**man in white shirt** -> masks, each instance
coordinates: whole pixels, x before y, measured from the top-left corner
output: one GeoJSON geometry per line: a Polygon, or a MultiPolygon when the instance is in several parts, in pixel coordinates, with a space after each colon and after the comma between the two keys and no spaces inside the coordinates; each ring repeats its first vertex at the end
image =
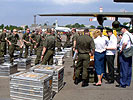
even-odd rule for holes
{"type": "Polygon", "coordinates": [[[108,82],[106,83],[112,84],[110,83],[114,83],[114,63],[115,55],[117,48],[117,39],[115,35],[113,34],[113,30],[109,28],[107,28],[107,33],[109,37],[108,45],[106,49],[106,59],[108,67],[109,73],[108,74],[108,78],[107,76],[108,82]]]}
{"type": "Polygon", "coordinates": [[[128,58],[124,57],[123,53],[123,49],[124,50],[131,47],[131,43],[130,38],[128,34],[132,34],[128,32],[128,27],[126,26],[120,26],[122,27],[121,31],[123,34],[123,36],[120,42],[120,49],[119,47],[120,53],[120,60],[119,58],[120,62],[120,84],[117,86],[124,88],[126,88],[126,86],[130,86],[131,81],[132,69],[132,56],[130,57],[126,57],[128,58]]]}

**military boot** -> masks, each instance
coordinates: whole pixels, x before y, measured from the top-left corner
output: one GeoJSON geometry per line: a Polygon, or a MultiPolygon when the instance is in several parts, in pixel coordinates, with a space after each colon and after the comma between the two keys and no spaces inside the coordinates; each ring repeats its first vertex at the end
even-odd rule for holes
{"type": "Polygon", "coordinates": [[[77,78],[75,78],[74,83],[76,85],[78,85],[79,81],[79,79],[77,78]]]}
{"type": "Polygon", "coordinates": [[[84,79],[82,82],[82,87],[85,87],[89,85],[87,80],[84,79]]]}

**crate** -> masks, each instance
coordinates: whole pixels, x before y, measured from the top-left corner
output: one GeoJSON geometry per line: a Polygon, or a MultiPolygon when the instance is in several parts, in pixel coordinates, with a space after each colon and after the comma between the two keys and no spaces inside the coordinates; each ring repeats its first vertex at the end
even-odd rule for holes
{"type": "Polygon", "coordinates": [[[53,76],[53,80],[52,87],[53,85],[52,90],[57,93],[63,88],[64,84],[63,80],[64,78],[64,66],[56,66],[52,65],[54,66],[46,65],[37,65],[33,67],[32,66],[31,71],[33,71],[37,73],[43,73],[52,74],[53,76]]]}
{"type": "Polygon", "coordinates": [[[12,75],[11,74],[10,89],[10,96],[12,100],[51,100],[52,98],[52,75],[31,72],[19,72],[19,73],[12,75]]]}
{"type": "Polygon", "coordinates": [[[57,65],[61,65],[62,66],[64,64],[65,60],[64,59],[64,55],[55,55],[53,58],[54,62],[57,62],[53,64],[57,65]]]}
{"type": "Polygon", "coordinates": [[[14,62],[18,64],[18,71],[23,71],[28,69],[31,68],[31,59],[29,58],[22,58],[18,59],[15,59],[14,62]]]}
{"type": "Polygon", "coordinates": [[[64,55],[64,57],[65,59],[67,55],[66,51],[63,51],[59,52],[55,52],[55,55],[64,55]]]}
{"type": "Polygon", "coordinates": [[[35,64],[36,55],[32,55],[31,58],[31,66],[34,66],[35,64]]]}
{"type": "Polygon", "coordinates": [[[17,72],[17,64],[4,63],[0,65],[0,76],[8,76],[17,72]]]}
{"type": "Polygon", "coordinates": [[[71,56],[71,52],[72,48],[65,48],[61,51],[66,52],[66,57],[70,57],[71,56]]]}

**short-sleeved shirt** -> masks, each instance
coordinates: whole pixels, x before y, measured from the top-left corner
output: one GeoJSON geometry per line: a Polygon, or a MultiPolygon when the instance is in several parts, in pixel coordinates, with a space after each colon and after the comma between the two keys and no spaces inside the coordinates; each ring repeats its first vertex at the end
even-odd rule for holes
{"type": "Polygon", "coordinates": [[[93,39],[89,36],[85,34],[86,35],[80,35],[77,39],[76,49],[77,49],[79,53],[84,54],[89,54],[89,52],[93,49],[95,49],[95,45],[93,39]]]}
{"type": "Polygon", "coordinates": [[[129,36],[127,35],[128,33],[128,31],[124,33],[120,42],[120,46],[119,50],[122,50],[122,46],[125,42],[127,45],[125,49],[132,47],[131,46],[131,42],[129,36]]]}
{"type": "MultiPolygon", "coordinates": [[[[117,49],[117,39],[115,35],[113,33],[110,37],[110,41],[109,39],[107,48],[113,48],[117,49]]],[[[106,50],[106,55],[115,55],[116,51],[117,50],[106,50]]]]}
{"type": "Polygon", "coordinates": [[[77,41],[77,39],[79,35],[80,34],[76,33],[73,35],[72,42],[73,43],[75,41],[77,41]]]}
{"type": "Polygon", "coordinates": [[[13,44],[17,44],[17,41],[20,40],[19,35],[17,34],[14,34],[10,35],[7,39],[13,44]]]}
{"type": "Polygon", "coordinates": [[[98,37],[94,39],[95,47],[95,51],[101,53],[105,51],[106,51],[106,49],[108,42],[108,38],[105,36],[101,36],[103,37],[98,36],[98,37]]]}
{"type": "Polygon", "coordinates": [[[29,33],[24,33],[23,38],[24,40],[29,41],[29,33]]]}
{"type": "Polygon", "coordinates": [[[43,43],[43,47],[44,47],[48,50],[54,50],[55,48],[55,37],[52,35],[48,35],[46,38],[45,42],[43,43]]]}

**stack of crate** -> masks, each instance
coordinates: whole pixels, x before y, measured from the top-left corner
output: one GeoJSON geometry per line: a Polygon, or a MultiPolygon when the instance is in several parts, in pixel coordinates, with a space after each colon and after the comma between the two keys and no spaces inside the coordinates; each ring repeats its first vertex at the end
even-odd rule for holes
{"type": "Polygon", "coordinates": [[[65,60],[64,59],[64,55],[56,55],[53,57],[54,61],[57,61],[56,65],[63,65],[65,60]]]}
{"type": "Polygon", "coordinates": [[[31,66],[34,66],[35,64],[36,55],[32,55],[31,58],[31,66]]]}
{"type": "Polygon", "coordinates": [[[70,57],[72,48],[65,48],[61,51],[66,52],[66,57],[70,57]]]}
{"type": "Polygon", "coordinates": [[[64,66],[56,66],[52,65],[54,66],[50,65],[52,66],[48,65],[37,65],[33,67],[32,66],[31,71],[38,73],[42,73],[46,74],[44,73],[48,74],[52,74],[53,76],[53,78],[52,87],[53,85],[52,90],[55,91],[57,94],[59,91],[60,90],[63,88],[64,84],[63,80],[64,78],[64,66]]]}
{"type": "Polygon", "coordinates": [[[31,72],[21,72],[17,73],[11,76],[10,87],[10,96],[12,100],[51,100],[52,98],[52,75],[31,72]]]}
{"type": "Polygon", "coordinates": [[[28,69],[31,68],[31,59],[29,58],[22,58],[18,59],[15,59],[14,62],[18,64],[18,71],[23,71],[28,69]]]}
{"type": "Polygon", "coordinates": [[[8,55],[4,55],[4,61],[6,62],[10,62],[10,55],[6,54],[8,55]]]}
{"type": "Polygon", "coordinates": [[[4,63],[0,65],[0,76],[8,76],[17,72],[17,64],[4,63]]]}
{"type": "Polygon", "coordinates": [[[55,55],[64,55],[64,58],[66,58],[67,52],[66,51],[63,51],[59,52],[55,52],[55,55]]]}

